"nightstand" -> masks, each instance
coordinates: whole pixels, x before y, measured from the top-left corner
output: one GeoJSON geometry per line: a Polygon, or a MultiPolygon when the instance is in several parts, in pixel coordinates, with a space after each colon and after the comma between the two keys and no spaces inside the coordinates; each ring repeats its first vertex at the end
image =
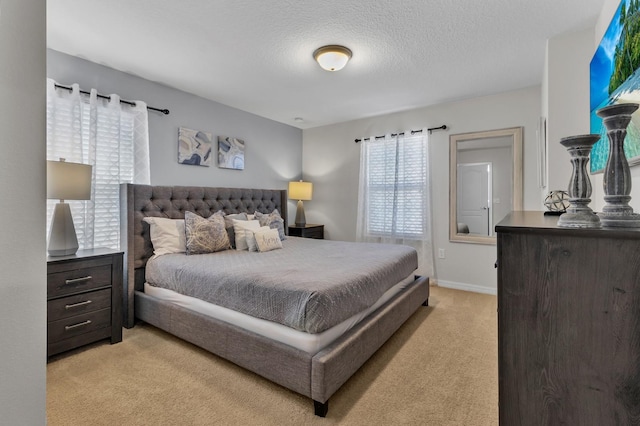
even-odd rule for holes
{"type": "Polygon", "coordinates": [[[47,356],[49,356],[85,345],[109,337],[112,344],[122,341],[122,305],[123,253],[115,250],[97,249],[78,250],[75,255],[52,257],[47,257],[47,356]]]}
{"type": "Polygon", "coordinates": [[[290,237],[291,236],[295,236],[308,238],[319,239],[324,239],[324,225],[316,224],[307,224],[303,227],[293,225],[288,227],[290,237]]]}

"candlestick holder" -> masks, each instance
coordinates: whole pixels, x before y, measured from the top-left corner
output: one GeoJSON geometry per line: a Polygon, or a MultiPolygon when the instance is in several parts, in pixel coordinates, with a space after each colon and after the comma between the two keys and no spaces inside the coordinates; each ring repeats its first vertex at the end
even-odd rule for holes
{"type": "Polygon", "coordinates": [[[573,168],[572,174],[568,189],[570,207],[567,208],[566,212],[561,215],[558,221],[558,226],[566,228],[601,228],[600,218],[588,206],[591,200],[592,187],[586,168],[591,150],[592,146],[600,139],[600,135],[594,134],[588,135],[580,135],[562,138],[560,143],[566,147],[571,157],[571,161],[573,168]]]}
{"type": "Polygon", "coordinates": [[[606,128],[609,141],[609,153],[603,177],[604,195],[605,205],[602,212],[598,214],[604,227],[640,228],[640,214],[634,213],[633,208],[629,206],[632,183],[629,167],[624,151],[624,142],[627,132],[627,128],[631,120],[631,116],[640,106],[636,103],[626,103],[607,106],[596,111],[597,115],[603,119],[603,123],[606,128]]]}

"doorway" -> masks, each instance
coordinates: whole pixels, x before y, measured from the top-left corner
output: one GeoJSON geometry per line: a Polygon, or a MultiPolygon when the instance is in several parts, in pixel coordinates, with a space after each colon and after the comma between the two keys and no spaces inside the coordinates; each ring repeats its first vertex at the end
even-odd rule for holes
{"type": "Polygon", "coordinates": [[[462,163],[457,165],[457,201],[458,211],[457,222],[462,229],[468,229],[468,233],[473,235],[488,236],[492,235],[492,163],[488,162],[482,163],[462,163]]]}

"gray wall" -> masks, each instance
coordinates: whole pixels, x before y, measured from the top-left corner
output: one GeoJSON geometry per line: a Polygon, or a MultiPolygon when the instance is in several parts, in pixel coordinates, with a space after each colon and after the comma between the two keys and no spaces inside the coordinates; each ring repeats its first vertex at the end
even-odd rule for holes
{"type": "MultiPolygon", "coordinates": [[[[606,0],[595,29],[595,36],[592,42],[592,51],[595,51],[611,21],[620,2],[619,0],[606,0]]],[[[594,201],[591,206],[594,210],[601,211],[604,206],[604,197],[603,182],[604,172],[591,177],[594,191],[591,197],[594,201]]],[[[640,211],[640,166],[631,166],[632,185],[632,189],[631,193],[632,199],[630,203],[636,213],[640,211]]]]}
{"type": "MultiPolygon", "coordinates": [[[[288,181],[299,179],[301,175],[302,151],[302,130],[279,123],[129,74],[101,65],[48,49],[47,54],[47,76],[63,84],[78,83],[82,89],[96,88],[102,94],[118,93],[122,99],[144,101],[150,106],[170,109],[170,115],[149,111],[149,124],[151,171],[151,183],[155,185],[189,185],[286,189],[288,181]],[[211,167],[184,165],[177,163],[177,141],[179,126],[213,133],[215,153],[217,153],[217,136],[230,136],[245,140],[245,169],[241,171],[217,168],[217,154],[211,167]]],[[[289,203],[289,214],[294,214],[295,205],[289,203]]]]}
{"type": "Polygon", "coordinates": [[[2,0],[0,14],[0,128],[2,132],[0,163],[0,214],[4,226],[0,240],[0,269],[2,273],[0,280],[0,422],[4,425],[45,425],[46,357],[46,305],[45,178],[45,23],[46,3],[40,0],[2,0]]]}
{"type": "MultiPolygon", "coordinates": [[[[568,185],[571,177],[572,169],[567,150],[558,142],[564,137],[590,133],[590,62],[595,51],[593,40],[594,28],[574,33],[560,35],[547,41],[547,85],[542,89],[547,91],[546,97],[548,147],[547,152],[547,163],[548,183],[546,193],[551,190],[567,190],[568,185]]],[[[596,194],[602,188],[602,184],[593,186],[594,191],[592,199],[600,198],[596,194]]]]}
{"type": "MultiPolygon", "coordinates": [[[[589,98],[589,64],[620,2],[619,0],[605,0],[596,26],[580,32],[559,35],[547,41],[547,66],[545,72],[546,79],[543,83],[543,98],[542,113],[548,115],[548,187],[545,191],[557,189],[566,190],[572,171],[566,149],[558,143],[562,137],[590,133],[589,98]]],[[[592,191],[590,208],[600,212],[604,206],[603,173],[590,175],[593,192],[592,191]]],[[[632,185],[630,204],[636,212],[640,211],[640,166],[631,167],[632,185]]]]}
{"type": "Polygon", "coordinates": [[[430,137],[432,176],[433,234],[435,249],[442,248],[446,250],[446,259],[436,259],[437,280],[440,285],[495,294],[497,286],[497,278],[494,266],[496,254],[496,246],[449,242],[449,135],[453,134],[498,129],[520,126],[524,126],[524,209],[542,210],[537,183],[536,160],[536,130],[541,109],[540,96],[540,86],[522,90],[423,108],[304,130],[303,170],[305,178],[314,183],[314,200],[305,203],[307,223],[325,223],[325,236],[331,239],[355,241],[356,229],[360,145],[355,143],[353,139],[384,134],[390,132],[439,126],[445,124],[450,128],[446,131],[434,131],[430,137]]]}

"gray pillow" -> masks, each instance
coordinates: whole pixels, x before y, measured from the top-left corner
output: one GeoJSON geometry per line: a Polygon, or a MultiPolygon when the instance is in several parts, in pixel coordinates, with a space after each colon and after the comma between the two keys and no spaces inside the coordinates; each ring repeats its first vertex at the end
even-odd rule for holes
{"type": "Polygon", "coordinates": [[[276,208],[272,213],[268,214],[261,213],[257,211],[255,213],[255,217],[259,222],[261,226],[268,226],[272,229],[277,229],[279,236],[281,240],[285,240],[286,236],[284,226],[284,221],[281,216],[278,210],[276,208]]]}
{"type": "Polygon", "coordinates": [[[229,249],[230,245],[227,233],[225,229],[224,214],[220,211],[215,213],[206,219],[192,212],[186,211],[185,216],[186,250],[186,255],[210,253],[229,249]]]}
{"type": "Polygon", "coordinates": [[[233,225],[233,219],[240,220],[248,220],[247,213],[243,213],[224,215],[225,226],[231,246],[234,250],[236,248],[235,233],[233,225]]]}

